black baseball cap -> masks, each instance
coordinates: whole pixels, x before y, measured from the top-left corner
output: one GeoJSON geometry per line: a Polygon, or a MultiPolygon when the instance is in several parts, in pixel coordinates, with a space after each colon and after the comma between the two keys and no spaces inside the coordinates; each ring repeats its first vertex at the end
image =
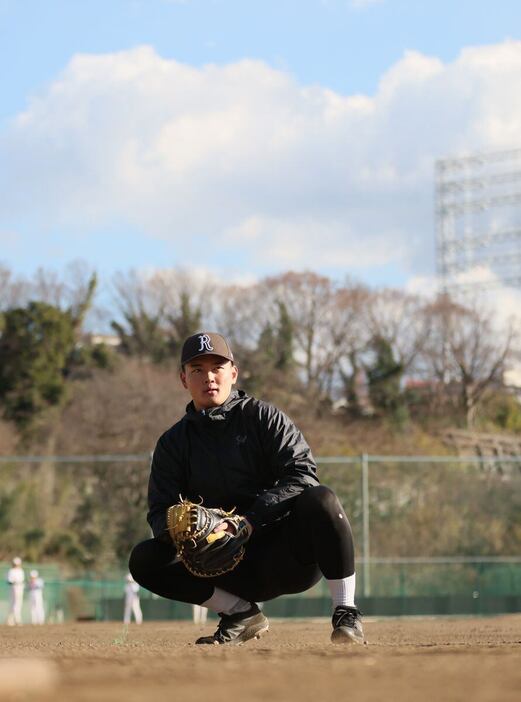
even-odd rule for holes
{"type": "Polygon", "coordinates": [[[186,339],[183,345],[181,356],[181,365],[185,364],[197,357],[207,355],[215,355],[220,356],[234,363],[232,351],[226,339],[221,335],[215,332],[199,332],[186,339]]]}

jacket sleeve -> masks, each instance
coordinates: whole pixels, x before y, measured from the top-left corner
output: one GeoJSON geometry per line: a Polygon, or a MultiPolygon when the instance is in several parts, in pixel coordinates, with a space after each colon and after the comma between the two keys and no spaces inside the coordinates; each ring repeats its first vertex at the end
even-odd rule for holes
{"type": "Polygon", "coordinates": [[[274,485],[259,495],[245,515],[255,529],[267,526],[284,516],[291,508],[291,503],[306,488],[319,485],[316,466],[311,450],[299,429],[295,425],[283,412],[268,404],[259,404],[261,435],[269,466],[266,467],[274,478],[274,485]]]}
{"type": "Polygon", "coordinates": [[[152,458],[148,489],[148,508],[147,520],[153,532],[154,537],[171,543],[170,537],[167,531],[166,514],[167,509],[173,504],[179,502],[179,497],[184,491],[185,481],[180,459],[170,430],[161,436],[157,443],[152,458]]]}

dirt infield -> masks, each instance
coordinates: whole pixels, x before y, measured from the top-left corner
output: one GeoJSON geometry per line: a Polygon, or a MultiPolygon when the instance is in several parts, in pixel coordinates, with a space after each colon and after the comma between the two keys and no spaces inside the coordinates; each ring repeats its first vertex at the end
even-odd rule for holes
{"type": "MultiPolygon", "coordinates": [[[[0,649],[0,700],[64,700],[68,702],[141,702],[148,699],[229,701],[235,700],[302,702],[351,699],[360,702],[372,700],[407,701],[447,700],[507,702],[520,699],[521,681],[521,615],[492,618],[400,619],[364,622],[368,645],[344,647],[329,644],[329,623],[325,621],[271,621],[271,631],[260,639],[239,647],[198,647],[192,643],[203,629],[188,622],[146,623],[140,627],[132,624],[127,631],[118,623],[88,623],[16,628],[1,626],[0,649]]],[[[210,633],[215,627],[213,621],[203,630],[210,633]]]]}

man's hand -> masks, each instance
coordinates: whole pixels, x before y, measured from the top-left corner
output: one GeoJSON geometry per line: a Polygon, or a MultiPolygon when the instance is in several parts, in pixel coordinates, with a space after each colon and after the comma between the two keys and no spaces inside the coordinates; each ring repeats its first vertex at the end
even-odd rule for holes
{"type": "MultiPolygon", "coordinates": [[[[216,533],[222,531],[229,533],[234,533],[234,530],[231,524],[230,525],[227,521],[223,521],[223,522],[216,526],[213,532],[216,533]]],[[[253,531],[253,527],[246,517],[242,517],[245,523],[248,531],[248,536],[250,537],[253,531]]]]}

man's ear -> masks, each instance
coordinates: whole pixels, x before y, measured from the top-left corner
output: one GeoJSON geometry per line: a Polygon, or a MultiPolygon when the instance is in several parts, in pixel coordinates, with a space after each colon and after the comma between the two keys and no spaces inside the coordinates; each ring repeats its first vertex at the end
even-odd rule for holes
{"type": "Polygon", "coordinates": [[[185,389],[188,389],[186,381],[186,373],[183,368],[179,374],[180,379],[182,384],[185,389]]]}
{"type": "Polygon", "coordinates": [[[234,384],[237,382],[238,376],[238,368],[236,365],[232,364],[232,375],[233,379],[232,384],[234,384]]]}

